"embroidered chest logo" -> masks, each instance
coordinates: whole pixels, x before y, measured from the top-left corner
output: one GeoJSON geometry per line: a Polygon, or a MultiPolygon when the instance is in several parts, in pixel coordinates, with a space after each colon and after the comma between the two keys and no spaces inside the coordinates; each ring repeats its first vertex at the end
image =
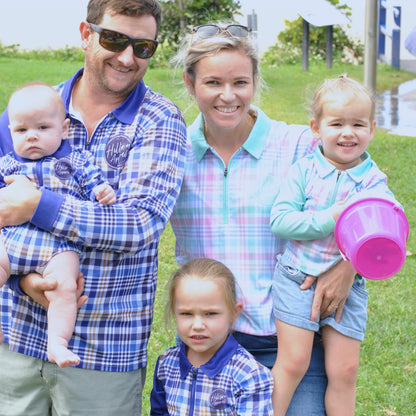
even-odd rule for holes
{"type": "Polygon", "coordinates": [[[226,408],[228,402],[226,392],[222,389],[218,389],[220,388],[214,390],[211,394],[209,398],[210,405],[213,409],[220,410],[226,408]]]}
{"type": "Polygon", "coordinates": [[[105,152],[105,158],[108,164],[113,168],[121,168],[125,163],[128,157],[131,142],[128,136],[122,135],[118,135],[111,138],[106,145],[105,152]]]}
{"type": "Polygon", "coordinates": [[[57,161],[56,161],[54,165],[54,169],[56,177],[57,177],[61,180],[66,180],[70,178],[73,173],[74,169],[73,169],[72,165],[68,159],[61,159],[57,161]]]}

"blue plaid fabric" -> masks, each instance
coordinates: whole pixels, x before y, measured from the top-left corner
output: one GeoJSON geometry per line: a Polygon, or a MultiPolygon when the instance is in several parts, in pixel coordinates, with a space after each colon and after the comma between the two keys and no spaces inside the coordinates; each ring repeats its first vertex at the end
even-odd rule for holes
{"type": "MultiPolygon", "coordinates": [[[[69,194],[80,199],[95,200],[94,188],[104,182],[101,172],[93,163],[92,155],[88,152],[72,151],[69,142],[65,139],[55,154],[36,161],[25,159],[12,152],[0,158],[0,183],[3,176],[17,174],[26,176],[39,187],[45,188],[63,194],[69,194]]],[[[6,249],[9,256],[11,274],[25,274],[35,271],[42,273],[44,268],[53,255],[59,252],[69,250],[81,253],[81,249],[71,242],[35,227],[28,222],[19,226],[2,227],[1,231],[6,249]]]]}
{"type": "Polygon", "coordinates": [[[151,415],[189,416],[222,415],[244,415],[269,416],[273,414],[271,399],[273,380],[270,370],[260,364],[230,335],[226,341],[208,363],[198,368],[194,368],[186,358],[186,348],[184,343],[166,350],[159,358],[156,367],[154,377],[154,385],[151,395],[151,415]]]}
{"type": "MultiPolygon", "coordinates": [[[[69,195],[64,197],[44,189],[36,211],[31,220],[32,224],[83,247],[84,257],[80,266],[85,278],[85,292],[89,299],[78,312],[74,334],[68,347],[81,357],[80,367],[105,371],[128,371],[143,367],[147,364],[146,348],[150,334],[156,286],[159,238],[170,217],[180,189],[184,167],[186,127],[180,110],[166,98],[151,91],[142,81],[126,99],[122,105],[105,116],[98,124],[90,137],[80,117],[72,110],[71,91],[82,69],[69,80],[58,86],[71,121],[68,140],[74,149],[87,150],[93,154],[95,163],[102,171],[105,179],[117,192],[117,204],[102,207],[98,202],[80,201],[69,195]]],[[[10,282],[11,288],[2,288],[2,327],[9,345],[12,350],[46,360],[46,311],[27,297],[18,294],[16,280],[10,282]]],[[[7,116],[0,117],[0,140],[2,150],[6,148],[5,141],[11,142],[7,132],[7,116]]]]}

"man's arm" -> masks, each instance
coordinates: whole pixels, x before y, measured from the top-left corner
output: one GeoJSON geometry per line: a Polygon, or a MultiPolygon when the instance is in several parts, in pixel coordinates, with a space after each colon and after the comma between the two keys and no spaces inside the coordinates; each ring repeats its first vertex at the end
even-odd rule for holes
{"type": "Polygon", "coordinates": [[[186,131],[183,119],[179,114],[171,114],[156,122],[132,142],[123,166],[115,171],[109,169],[108,175],[117,176],[117,183],[110,182],[117,190],[118,202],[109,206],[104,206],[96,202],[79,200],[67,195],[57,204],[56,200],[62,196],[45,190],[31,220],[32,224],[59,237],[69,240],[81,246],[101,250],[129,254],[134,254],[159,238],[167,223],[175,205],[182,181],[184,167],[186,131]]]}
{"type": "Polygon", "coordinates": [[[96,202],[82,201],[70,196],[63,197],[50,191],[40,191],[25,177],[12,176],[8,179],[12,185],[0,190],[0,226],[17,225],[29,221],[35,226],[80,245],[96,249],[133,254],[159,237],[167,223],[173,210],[181,185],[184,166],[186,129],[183,119],[180,115],[171,115],[155,124],[144,136],[141,141],[133,146],[121,172],[118,186],[119,202],[110,206],[103,206],[96,202]]]}

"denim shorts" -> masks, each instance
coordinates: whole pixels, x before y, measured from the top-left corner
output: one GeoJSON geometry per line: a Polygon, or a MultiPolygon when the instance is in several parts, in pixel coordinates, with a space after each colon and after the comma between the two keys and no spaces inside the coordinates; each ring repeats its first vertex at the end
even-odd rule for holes
{"type": "Polygon", "coordinates": [[[305,279],[307,275],[293,267],[282,262],[280,257],[276,266],[273,283],[273,310],[275,318],[288,324],[314,331],[318,331],[323,326],[328,325],[332,327],[343,335],[362,341],[364,338],[367,316],[367,309],[368,293],[365,287],[365,279],[357,276],[351,289],[345,304],[340,322],[335,322],[335,312],[327,318],[315,322],[310,320],[311,310],[316,285],[316,281],[309,289],[301,290],[299,286],[305,279]]]}

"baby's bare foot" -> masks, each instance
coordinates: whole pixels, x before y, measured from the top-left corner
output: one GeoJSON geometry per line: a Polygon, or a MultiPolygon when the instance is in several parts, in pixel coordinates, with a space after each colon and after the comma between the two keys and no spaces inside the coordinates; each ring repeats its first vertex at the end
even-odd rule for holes
{"type": "Polygon", "coordinates": [[[1,329],[0,327],[0,344],[3,343],[4,339],[4,334],[1,329]]]}
{"type": "Polygon", "coordinates": [[[55,345],[55,346],[48,348],[48,360],[56,363],[59,367],[63,368],[80,364],[80,357],[73,353],[64,346],[60,345],[55,345]]]}

